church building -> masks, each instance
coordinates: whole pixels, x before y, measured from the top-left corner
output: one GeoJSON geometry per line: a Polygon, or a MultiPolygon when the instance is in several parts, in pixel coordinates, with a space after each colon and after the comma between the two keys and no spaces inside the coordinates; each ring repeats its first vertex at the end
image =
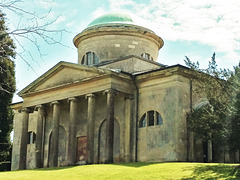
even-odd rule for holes
{"type": "Polygon", "coordinates": [[[186,114],[198,100],[192,94],[192,84],[190,80],[191,71],[182,65],[167,66],[157,62],[158,54],[164,43],[162,39],[148,28],[137,25],[129,15],[109,13],[94,19],[82,32],[75,36],[73,41],[78,53],[78,63],[60,62],[18,93],[23,98],[23,102],[13,104],[12,107],[15,111],[14,122],[14,136],[12,156],[12,170],[63,166],[81,164],[113,163],[142,161],[147,162],[186,161],[202,161],[204,154],[201,141],[195,141],[191,133],[187,131],[186,114]]]}

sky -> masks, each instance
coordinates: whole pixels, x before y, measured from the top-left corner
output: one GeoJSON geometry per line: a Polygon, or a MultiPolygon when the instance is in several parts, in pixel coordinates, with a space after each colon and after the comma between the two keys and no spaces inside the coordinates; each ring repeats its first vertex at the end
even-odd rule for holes
{"type": "MultiPolygon", "coordinates": [[[[75,36],[87,27],[90,22],[97,17],[109,12],[125,13],[131,15],[137,24],[148,28],[152,30],[164,40],[164,45],[159,52],[158,62],[167,65],[184,64],[185,55],[193,61],[199,61],[200,67],[205,68],[215,51],[216,59],[220,68],[226,68],[231,69],[239,63],[240,57],[240,1],[236,0],[172,0],[78,0],[74,1],[58,0],[23,0],[17,5],[30,12],[35,12],[40,15],[47,14],[46,18],[39,21],[39,24],[57,20],[49,27],[53,29],[65,29],[66,31],[60,37],[56,33],[56,38],[61,38],[62,45],[58,44],[52,45],[47,44],[40,40],[38,42],[40,50],[43,55],[41,57],[36,46],[27,40],[20,38],[14,40],[20,42],[25,51],[17,45],[17,51],[30,65],[30,66],[18,55],[15,60],[16,64],[16,71],[17,93],[47,71],[60,61],[64,61],[77,63],[77,50],[74,46],[72,41],[75,36]]],[[[26,23],[23,19],[12,12],[2,9],[6,13],[7,21],[7,25],[10,30],[19,27],[26,25],[26,23]]],[[[21,101],[21,99],[15,94],[13,102],[21,101]]],[[[9,0],[0,0],[1,3],[9,0]]]]}

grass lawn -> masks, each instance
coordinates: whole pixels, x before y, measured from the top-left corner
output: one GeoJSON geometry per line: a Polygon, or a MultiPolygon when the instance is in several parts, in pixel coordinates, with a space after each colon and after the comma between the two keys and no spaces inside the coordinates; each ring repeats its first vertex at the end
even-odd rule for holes
{"type": "Polygon", "coordinates": [[[197,163],[145,163],[139,162],[137,163],[108,164],[93,165],[75,166],[59,168],[46,168],[35,170],[28,170],[5,172],[0,172],[0,180],[28,180],[26,179],[33,180],[52,180],[56,179],[58,180],[62,179],[66,180],[71,179],[91,179],[98,180],[105,179],[103,180],[112,179],[121,179],[125,180],[130,179],[138,180],[157,179],[185,179],[183,180],[192,179],[240,179],[240,164],[217,164],[213,163],[209,164],[197,163]]]}

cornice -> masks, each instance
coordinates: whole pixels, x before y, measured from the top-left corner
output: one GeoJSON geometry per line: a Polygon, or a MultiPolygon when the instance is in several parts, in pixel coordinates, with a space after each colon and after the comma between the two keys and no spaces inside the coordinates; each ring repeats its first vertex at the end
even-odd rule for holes
{"type": "Polygon", "coordinates": [[[129,26],[124,26],[116,27],[112,26],[108,27],[108,26],[106,27],[101,27],[96,29],[92,29],[86,30],[80,33],[74,37],[73,41],[75,46],[78,47],[79,43],[84,40],[89,38],[106,35],[111,35],[113,34],[118,35],[122,35],[139,37],[146,38],[155,43],[158,47],[159,50],[163,45],[164,43],[161,37],[150,31],[143,28],[139,28],[137,29],[133,27],[129,26]]]}

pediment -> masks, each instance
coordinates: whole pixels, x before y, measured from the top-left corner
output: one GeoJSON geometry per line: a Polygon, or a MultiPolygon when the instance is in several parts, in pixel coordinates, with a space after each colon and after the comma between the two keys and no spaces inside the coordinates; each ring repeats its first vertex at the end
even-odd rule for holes
{"type": "Polygon", "coordinates": [[[135,56],[130,56],[122,59],[116,60],[106,64],[100,65],[100,67],[111,69],[120,69],[125,72],[131,73],[132,74],[138,72],[149,71],[161,68],[165,66],[163,65],[153,61],[147,60],[143,58],[135,56]]]}
{"type": "Polygon", "coordinates": [[[90,67],[82,65],[69,63],[65,62],[60,62],[55,66],[40,77],[17,94],[21,96],[28,93],[41,91],[49,89],[56,87],[72,84],[73,83],[82,81],[96,77],[101,76],[107,73],[106,71],[95,67],[90,67]]]}

